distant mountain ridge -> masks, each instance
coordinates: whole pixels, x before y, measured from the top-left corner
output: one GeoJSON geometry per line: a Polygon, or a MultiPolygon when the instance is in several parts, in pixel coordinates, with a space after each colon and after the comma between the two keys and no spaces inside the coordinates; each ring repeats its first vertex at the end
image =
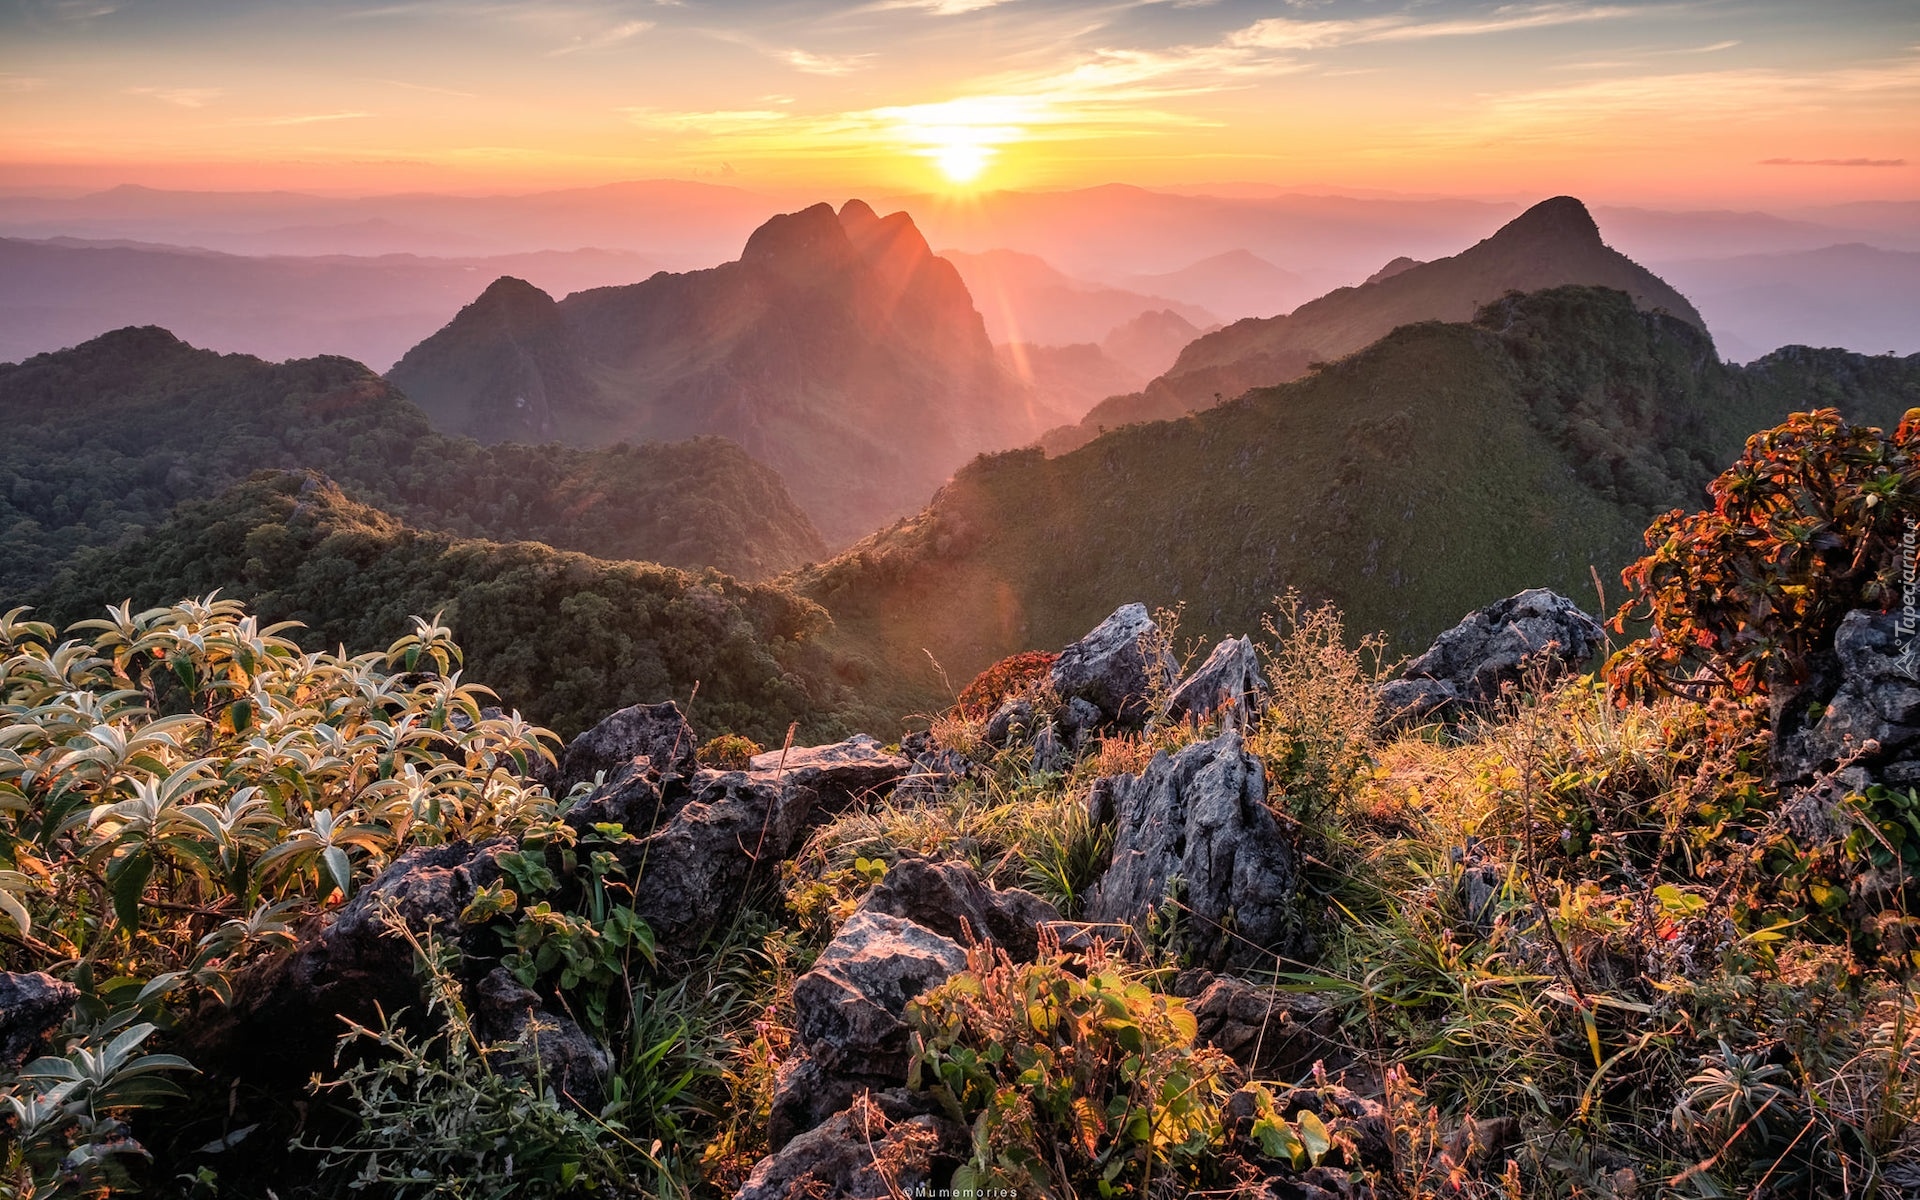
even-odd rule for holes
{"type": "Polygon", "coordinates": [[[378,375],[349,358],[325,357],[277,363],[195,349],[158,327],[117,330],[74,348],[0,368],[0,593],[16,594],[45,582],[78,550],[116,545],[165,520],[182,501],[207,497],[263,468],[324,471],[360,502],[376,504],[414,525],[469,537],[538,541],[615,560],[643,560],[692,570],[713,566],[742,577],[764,577],[824,556],[827,548],[773,471],[720,438],[585,451],[551,444],[487,446],[434,432],[421,411],[378,375]]]}
{"type": "Polygon", "coordinates": [[[1140,392],[1112,398],[1091,410],[1078,426],[1051,431],[1042,444],[1056,454],[1092,440],[1101,430],[1143,420],[1166,419],[1240,395],[1249,388],[1273,385],[1302,377],[1314,363],[1334,360],[1365,347],[1400,326],[1423,320],[1463,321],[1503,294],[1566,285],[1611,287],[1626,293],[1645,311],[1666,311],[1705,332],[1706,326],[1690,302],[1661,279],[1603,243],[1597,225],[1580,200],[1561,195],[1535,205],[1480,242],[1456,255],[1420,263],[1397,259],[1360,287],[1337,289],[1282,316],[1244,319],[1190,343],[1171,369],[1140,392]]]}
{"type": "MultiPolygon", "coordinates": [[[[1608,289],[1568,287],[1497,299],[1469,323],[1415,322],[1309,376],[1173,420],[1122,428],[1057,458],[1032,449],[982,458],[960,473],[926,510],[795,576],[795,585],[833,613],[838,645],[898,665],[923,648],[957,680],[1016,650],[1061,645],[1125,601],[1184,607],[1182,635],[1218,637],[1257,627],[1274,596],[1289,588],[1342,607],[1355,633],[1385,631],[1398,652],[1414,652],[1466,611],[1527,587],[1549,586],[1594,605],[1591,569],[1612,587],[1657,511],[1700,504],[1702,486],[1756,433],[1796,410],[1834,404],[1852,419],[1889,427],[1920,400],[1920,354],[1903,360],[1789,346],[1745,368],[1723,364],[1697,326],[1608,289]]],[[[950,697],[930,668],[883,700],[897,711],[919,711],[950,697]]]]}
{"type": "Polygon", "coordinates": [[[444,328],[409,351],[388,375],[445,430],[489,441],[554,438],[575,445],[679,439],[706,434],[728,437],[777,470],[828,540],[844,542],[918,505],[974,453],[1025,442],[1058,418],[1000,366],[962,279],[951,264],[934,255],[905,212],[882,218],[855,199],[836,212],[827,203],[772,218],[753,233],[737,261],[685,274],[660,273],[641,283],[580,292],[559,302],[519,280],[499,279],[444,328]]]}

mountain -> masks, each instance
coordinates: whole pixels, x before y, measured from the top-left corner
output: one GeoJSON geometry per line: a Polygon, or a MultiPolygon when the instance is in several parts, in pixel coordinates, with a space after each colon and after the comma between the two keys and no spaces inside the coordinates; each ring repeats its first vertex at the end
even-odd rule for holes
{"type": "Polygon", "coordinates": [[[411,631],[409,616],[441,614],[465,652],[464,677],[495,689],[506,705],[568,737],[625,705],[675,698],[685,704],[697,681],[696,716],[706,730],[735,732],[776,744],[794,721],[811,735],[834,735],[839,683],[817,637],[828,625],[822,610],[777,586],[742,583],[713,571],[697,575],[648,563],[610,562],[532,542],[483,541],[423,531],[350,497],[313,472],[262,472],[209,499],[189,500],[165,521],[122,546],[89,550],[31,598],[37,615],[63,623],[101,615],[107,606],[131,599],[135,610],[215,590],[246,601],[263,622],[297,619],[308,627],[296,636],[311,648],[383,646],[411,631]]]}
{"type": "Polygon", "coordinates": [[[158,328],[137,328],[108,333],[80,347],[0,367],[0,581],[0,596],[37,586],[80,548],[116,545],[161,521],[183,500],[205,498],[263,468],[315,469],[330,475],[357,499],[381,505],[413,524],[466,536],[536,540],[613,559],[636,559],[760,578],[825,556],[825,546],[773,471],[720,439],[586,451],[553,445],[488,446],[434,432],[422,411],[367,367],[340,357],[275,363],[196,349],[158,328]]]}
{"type": "Polygon", "coordinates": [[[1173,311],[1197,328],[1217,325],[1220,319],[1203,307],[1149,291],[1107,285],[1069,276],[1036,255],[1001,249],[975,253],[942,251],[960,272],[994,342],[1045,345],[1066,345],[1102,341],[1111,330],[1148,311],[1173,311]]]}
{"type": "Polygon", "coordinates": [[[444,328],[409,351],[388,375],[445,430],[490,441],[555,438],[578,446],[720,434],[780,471],[794,495],[830,541],[843,543],[919,504],[973,454],[1031,439],[1047,424],[1050,413],[1000,367],[959,272],[932,252],[905,212],[882,218],[857,199],[837,213],[826,203],[774,218],[752,233],[738,261],[683,275],[660,273],[639,284],[583,291],[558,302],[522,280],[499,279],[444,328]]]}
{"type": "Polygon", "coordinates": [[[1172,368],[1138,394],[1115,398],[1092,409],[1075,428],[1051,431],[1043,444],[1056,453],[1085,443],[1100,431],[1134,421],[1170,418],[1238,395],[1249,388],[1300,378],[1316,362],[1331,361],[1366,346],[1399,326],[1425,320],[1466,321],[1482,306],[1506,293],[1573,284],[1618,288],[1644,309],[1671,313],[1704,332],[1705,324],[1686,298],[1636,263],[1605,245],[1591,216],[1577,199],[1562,196],[1539,203],[1470,248],[1452,256],[1377,274],[1360,287],[1338,289],[1283,316],[1239,321],[1188,345],[1172,368]]]}
{"type": "MultiPolygon", "coordinates": [[[[1854,418],[1889,425],[1920,400],[1920,355],[1900,360],[1788,347],[1744,369],[1723,364],[1695,323],[1640,307],[1625,292],[1569,287],[1495,300],[1470,323],[1417,322],[1303,378],[1167,422],[1129,426],[1056,458],[1032,449],[985,457],[958,474],[926,510],[795,576],[797,586],[832,611],[840,645],[901,664],[923,649],[958,681],[1014,650],[1064,645],[1125,601],[1184,607],[1182,634],[1218,637],[1256,628],[1270,598],[1289,588],[1340,604],[1353,631],[1383,630],[1399,653],[1417,650],[1466,611],[1528,587],[1548,586],[1593,603],[1592,568],[1609,582],[1638,552],[1650,516],[1675,505],[1697,506],[1702,485],[1737,454],[1746,437],[1798,409],[1833,403],[1854,418]]],[[[949,699],[931,666],[873,703],[909,712],[949,699]]]]}
{"type": "Polygon", "coordinates": [[[994,350],[1005,367],[1057,410],[1078,417],[1112,394],[1123,393],[1142,386],[1153,375],[1116,361],[1101,344],[1086,343],[1052,346],[1012,343],[997,345],[994,350]]]}
{"type": "Polygon", "coordinates": [[[1116,282],[1122,286],[1139,291],[1169,295],[1209,310],[1228,320],[1252,316],[1269,316],[1287,311],[1311,297],[1317,290],[1300,274],[1281,268],[1246,250],[1233,250],[1201,260],[1179,270],[1166,273],[1128,276],[1116,282]]]}
{"type": "Polygon", "coordinates": [[[1659,273],[1690,296],[1704,314],[1728,358],[1750,360],[1763,349],[1793,341],[1841,347],[1865,353],[1913,353],[1920,350],[1920,254],[1854,243],[1792,253],[1682,259],[1658,264],[1659,273]]]}
{"type": "Polygon", "coordinates": [[[1185,347],[1212,327],[1200,328],[1172,309],[1145,312],[1111,330],[1101,342],[1101,347],[1108,358],[1139,375],[1143,380],[1153,378],[1171,367],[1185,347]]]}
{"type": "Polygon", "coordinates": [[[507,273],[525,276],[548,290],[567,292],[629,280],[657,268],[658,263],[628,252],[581,250],[467,259],[440,259],[394,254],[377,257],[246,257],[184,247],[62,238],[39,242],[0,238],[0,362],[79,344],[112,328],[160,324],[197,346],[279,359],[337,353],[383,369],[447,320],[472,296],[476,281],[507,273]]]}

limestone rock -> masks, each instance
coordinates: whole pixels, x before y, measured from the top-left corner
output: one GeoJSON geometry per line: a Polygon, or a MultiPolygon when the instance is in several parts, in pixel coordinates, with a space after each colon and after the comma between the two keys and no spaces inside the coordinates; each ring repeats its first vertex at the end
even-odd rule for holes
{"type": "Polygon", "coordinates": [[[1218,712],[1230,713],[1238,728],[1245,729],[1264,703],[1268,686],[1260,667],[1258,655],[1250,639],[1243,637],[1219,642],[1199,667],[1175,688],[1169,699],[1167,716],[1176,722],[1191,717],[1203,721],[1218,712]]]}
{"type": "Polygon", "coordinates": [[[1117,824],[1112,863],[1091,897],[1087,917],[1091,922],[1125,922],[1139,929],[1166,898],[1170,881],[1180,879],[1181,919],[1187,927],[1188,949],[1209,964],[1258,961],[1262,949],[1284,953],[1300,950],[1304,939],[1297,895],[1298,877],[1294,846],[1267,805],[1263,765],[1247,751],[1238,732],[1229,730],[1211,741],[1189,745],[1173,757],[1158,752],[1140,777],[1117,776],[1110,793],[1117,824]]]}
{"type": "Polygon", "coordinates": [[[644,758],[654,776],[691,776],[698,742],[676,703],[670,702],[631,706],[615,712],[573,739],[562,753],[549,785],[556,797],[564,797],[573,786],[604,774],[610,782],[644,758]]]}
{"type": "Polygon", "coordinates": [[[753,756],[749,764],[751,772],[800,781],[822,795],[831,804],[880,792],[890,787],[909,771],[911,764],[905,757],[885,751],[872,736],[862,733],[827,746],[769,751],[753,756]]]}
{"type": "Polygon", "coordinates": [[[78,988],[42,972],[20,973],[0,972],[0,1069],[16,1068],[40,1052],[49,1034],[67,1018],[81,995],[78,988]]]}
{"type": "Polygon", "coordinates": [[[1177,977],[1170,991],[1187,999],[1195,1017],[1200,1041],[1225,1052],[1256,1078],[1300,1079],[1310,1072],[1314,1064],[1341,1055],[1342,1049],[1333,1039],[1339,1024],[1338,1011],[1323,997],[1261,987],[1232,976],[1215,976],[1206,970],[1188,970],[1177,977]]]}
{"type": "Polygon", "coordinates": [[[859,910],[901,918],[963,945],[970,940],[992,941],[1018,961],[1031,961],[1037,951],[1038,927],[1061,919],[1059,912],[1043,898],[1021,889],[995,889],[983,882],[968,864],[955,861],[935,861],[910,855],[891,865],[883,879],[863,898],[859,910]]]}
{"type": "MultiPolygon", "coordinates": [[[[528,1041],[536,1052],[540,1076],[548,1087],[589,1113],[597,1114],[604,1104],[613,1069],[612,1056],[569,1016],[549,1010],[538,994],[520,984],[503,968],[495,968],[476,985],[473,1012],[476,1034],[494,1050],[494,1043],[513,1043],[533,1028],[528,1041]]],[[[505,1057],[505,1068],[521,1074],[531,1074],[535,1065],[524,1053],[505,1057]]]]}
{"type": "Polygon", "coordinates": [[[1143,604],[1135,603],[1122,606],[1079,641],[1063,649],[1051,670],[1051,682],[1063,702],[1079,697],[1099,710],[1104,721],[1124,725],[1138,725],[1147,718],[1149,698],[1156,688],[1171,688],[1178,667],[1164,648],[1149,656],[1141,641],[1159,632],[1143,604]]]}
{"type": "Polygon", "coordinates": [[[736,1195],[736,1200],[790,1200],[797,1197],[830,1197],[836,1200],[877,1200],[918,1194],[963,1161],[968,1144],[967,1131],[941,1118],[926,1114],[898,1117],[888,1114],[885,1102],[865,1097],[816,1128],[793,1137],[777,1152],[760,1161],[736,1195]]]}
{"type": "Polygon", "coordinates": [[[1436,639],[1426,651],[1406,665],[1399,679],[1384,686],[1377,697],[1381,718],[1390,727],[1408,725],[1462,706],[1483,704],[1497,698],[1504,685],[1520,685],[1533,664],[1544,664],[1550,679],[1579,668],[1605,643],[1605,632],[1601,624],[1564,597],[1547,589],[1530,589],[1473,612],[1436,639]]]}
{"type": "Polygon", "coordinates": [[[1827,677],[1797,689],[1776,688],[1773,758],[1776,776],[1783,783],[1804,783],[1850,759],[1872,780],[1908,787],[1920,781],[1920,635],[1899,630],[1899,613],[1848,612],[1836,631],[1827,677]]]}
{"type": "Polygon", "coordinates": [[[864,910],[848,920],[809,971],[794,984],[797,1043],[827,1072],[904,1082],[910,1060],[908,1027],[902,1017],[907,1001],[966,968],[966,954],[956,942],[894,916],[864,910]]]}

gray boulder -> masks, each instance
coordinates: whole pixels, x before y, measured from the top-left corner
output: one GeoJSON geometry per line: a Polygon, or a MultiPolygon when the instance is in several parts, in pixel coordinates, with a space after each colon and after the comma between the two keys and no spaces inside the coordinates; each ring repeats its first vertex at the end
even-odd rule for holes
{"type": "Polygon", "coordinates": [[[1123,725],[1140,725],[1149,715],[1149,701],[1157,689],[1171,689],[1178,666],[1164,649],[1150,656],[1142,645],[1142,639],[1159,632],[1143,604],[1135,603],[1122,606],[1082,639],[1063,649],[1051,670],[1052,685],[1063,702],[1082,698],[1100,711],[1103,721],[1123,725]]]}
{"type": "Polygon", "coordinates": [[[81,995],[78,988],[42,972],[20,973],[0,972],[0,1069],[15,1069],[41,1051],[50,1033],[68,1017],[81,995]]]}
{"type": "Polygon", "coordinates": [[[891,1113],[885,1099],[863,1097],[816,1128],[799,1134],[757,1164],[736,1195],[736,1200],[792,1200],[806,1196],[842,1200],[874,1200],[926,1194],[936,1179],[947,1175],[965,1159],[969,1139],[964,1129],[935,1115],[891,1113]]]}
{"type": "Polygon", "coordinates": [[[610,782],[625,773],[636,771],[650,773],[656,778],[692,775],[698,743],[696,736],[676,704],[671,701],[652,705],[636,705],[616,711],[569,742],[547,782],[556,797],[563,797],[576,785],[603,775],[610,782]]]}
{"type": "Polygon", "coordinates": [[[843,741],[825,746],[768,751],[752,757],[748,766],[753,773],[798,781],[817,792],[828,804],[837,807],[848,800],[865,798],[888,789],[912,768],[906,757],[886,751],[874,737],[860,732],[843,741]]]}
{"type": "Polygon", "coordinates": [[[1258,655],[1249,638],[1221,640],[1202,664],[1175,688],[1168,702],[1167,716],[1176,722],[1190,718],[1203,721],[1218,713],[1231,718],[1237,728],[1245,729],[1264,704],[1268,685],[1260,666],[1258,655]]]}
{"type": "Polygon", "coordinates": [[[1540,663],[1552,679],[1585,665],[1605,642],[1605,628],[1568,599],[1548,589],[1530,589],[1476,611],[1439,636],[1426,651],[1407,664],[1398,679],[1383,686],[1377,696],[1377,709],[1387,727],[1402,727],[1498,698],[1504,686],[1523,684],[1528,670],[1540,663]]]}
{"type": "Polygon", "coordinates": [[[793,997],[796,1042],[830,1074],[904,1083],[910,1061],[909,1030],[902,1016],[908,1001],[967,967],[966,953],[956,942],[902,919],[878,912],[858,912],[846,922],[810,970],[795,983],[793,997]]]}
{"type": "Polygon", "coordinates": [[[987,745],[997,749],[1026,740],[1032,735],[1036,725],[1036,712],[1031,702],[1023,699],[1009,699],[1002,703],[989,718],[982,736],[987,745]]]}
{"type": "Polygon", "coordinates": [[[1044,899],[1022,889],[996,889],[984,883],[967,863],[908,856],[891,865],[883,879],[861,900],[860,911],[879,913],[907,920],[961,944],[971,941],[990,941],[1019,961],[1031,961],[1037,952],[1039,927],[1060,920],[1060,913],[1044,899]]]}
{"type": "Polygon", "coordinates": [[[1772,753],[1776,777],[1783,784],[1806,783],[1844,763],[1866,780],[1909,786],[1920,782],[1920,636],[1898,629],[1899,613],[1848,612],[1835,632],[1832,658],[1815,678],[1799,688],[1776,685],[1773,700],[1775,733],[1772,753]]]}
{"type": "Polygon", "coordinates": [[[1231,729],[1211,741],[1189,745],[1173,757],[1158,752],[1141,776],[1116,776],[1100,802],[1113,810],[1117,826],[1112,863],[1090,898],[1087,920],[1098,923],[1125,923],[1139,930],[1162,904],[1176,877],[1186,948],[1208,965],[1271,961],[1261,950],[1294,954],[1306,945],[1298,898],[1298,871],[1293,844],[1267,805],[1263,765],[1245,749],[1240,733],[1231,729]]]}
{"type": "Polygon", "coordinates": [[[1215,976],[1212,972],[1196,969],[1180,973],[1169,990],[1186,1000],[1196,1020],[1198,1040],[1228,1054],[1254,1078],[1292,1080],[1304,1078],[1316,1063],[1343,1056],[1343,1048],[1334,1040],[1339,1024],[1339,1011],[1323,997],[1258,986],[1232,976],[1215,976]]]}
{"type": "Polygon", "coordinates": [[[538,994],[520,984],[503,968],[494,968],[474,989],[473,1019],[476,1033],[506,1070],[522,1075],[533,1075],[536,1066],[546,1086],[590,1114],[600,1113],[614,1066],[610,1054],[569,1016],[549,1010],[538,994]],[[525,1037],[532,1054],[522,1050],[503,1055],[495,1044],[516,1042],[525,1037]]]}

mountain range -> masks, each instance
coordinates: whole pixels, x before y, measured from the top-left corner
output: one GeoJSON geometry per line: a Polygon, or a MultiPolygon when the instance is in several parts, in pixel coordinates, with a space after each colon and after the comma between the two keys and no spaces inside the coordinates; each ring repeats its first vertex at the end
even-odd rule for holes
{"type": "MultiPolygon", "coordinates": [[[[846,653],[899,664],[924,651],[957,680],[1018,649],[1060,645],[1128,600],[1182,608],[1182,631],[1206,639],[1257,627],[1272,598],[1287,589],[1339,604],[1354,631],[1385,631],[1397,653],[1410,652],[1487,600],[1541,585],[1592,598],[1594,578],[1610,581],[1640,549],[1642,530],[1657,511],[1699,504],[1702,485],[1736,455],[1748,435],[1812,404],[1835,405],[1853,419],[1889,426],[1920,401],[1920,355],[1897,359],[1787,346],[1744,368],[1723,364],[1698,324],[1609,289],[1566,287],[1496,299],[1468,323],[1415,322],[1301,378],[1169,421],[1129,425],[1057,458],[1032,449],[984,457],[958,474],[924,511],[793,577],[796,586],[834,614],[834,643],[846,653]]],[[[892,691],[869,698],[877,712],[916,711],[938,702],[944,685],[931,663],[914,678],[893,671],[892,691]]]]}
{"type": "Polygon", "coordinates": [[[323,471],[360,502],[376,504],[414,525],[467,537],[536,541],[612,559],[643,560],[692,569],[716,567],[745,578],[759,578],[823,557],[827,548],[774,472],[722,439],[583,450],[553,445],[486,445],[436,432],[418,407],[363,365],[336,356],[277,363],[195,349],[160,328],[132,328],[104,335],[79,347],[0,367],[0,578],[0,591],[18,592],[46,582],[78,551],[121,544],[163,521],[183,500],[205,498],[263,468],[323,471]]]}
{"type": "Polygon", "coordinates": [[[883,218],[857,199],[836,212],[826,203],[775,217],[753,232],[738,260],[715,268],[582,292],[558,301],[519,279],[499,279],[444,328],[410,350],[388,374],[444,430],[485,440],[554,439],[578,445],[723,435],[778,471],[828,541],[842,544],[920,505],[953,471],[981,450],[1020,444],[1059,419],[999,364],[959,272],[933,252],[905,212],[883,218]]]}
{"type": "Polygon", "coordinates": [[[1669,312],[1704,332],[1705,324],[1687,299],[1650,272],[1606,245],[1585,205],[1571,197],[1556,197],[1535,205],[1490,236],[1457,254],[1425,263],[1400,258],[1356,288],[1339,288],[1282,316],[1245,319],[1189,343],[1173,366],[1140,392],[1112,398],[1090,410],[1075,427],[1051,431],[1042,443],[1055,454],[1087,443],[1102,430],[1136,421],[1166,419],[1234,397],[1247,390],[1300,378],[1317,362],[1331,361],[1367,346],[1402,325],[1425,320],[1466,321],[1481,307],[1504,294],[1572,284],[1617,288],[1646,310],[1669,312]]]}

